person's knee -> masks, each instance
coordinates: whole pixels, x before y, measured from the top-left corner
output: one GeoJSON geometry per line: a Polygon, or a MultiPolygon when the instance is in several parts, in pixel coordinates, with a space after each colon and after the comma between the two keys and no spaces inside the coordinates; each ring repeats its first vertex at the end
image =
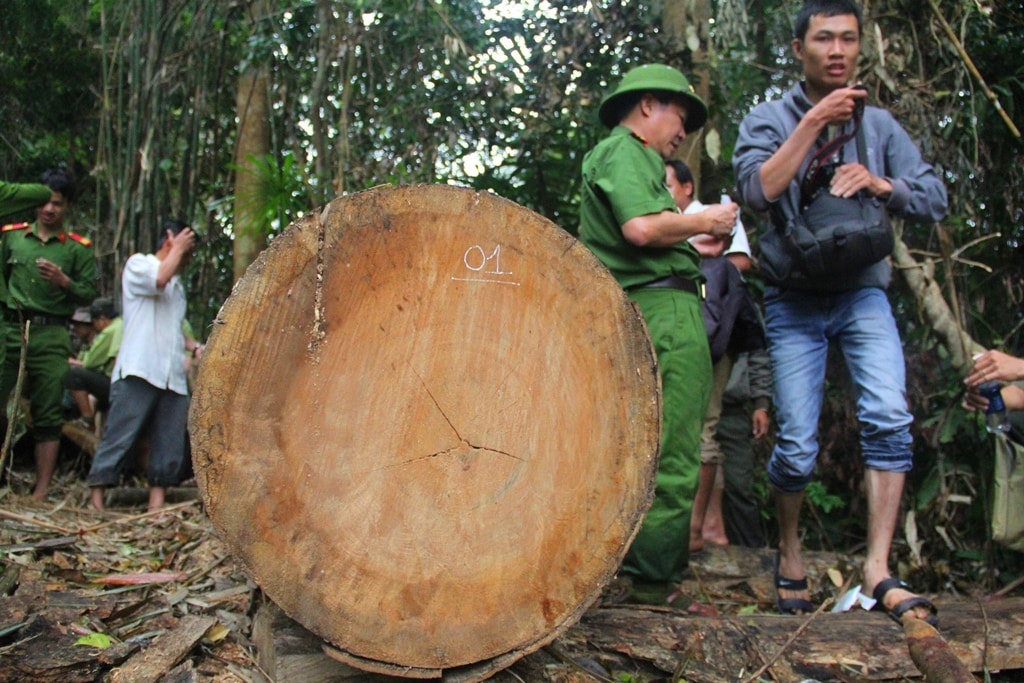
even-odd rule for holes
{"type": "Polygon", "coordinates": [[[866,430],[862,433],[861,446],[865,467],[885,471],[910,471],[912,464],[912,437],[908,427],[898,427],[893,429],[883,430],[866,430]]]}
{"type": "Polygon", "coordinates": [[[794,461],[772,455],[768,465],[768,481],[773,488],[783,493],[789,494],[802,492],[812,480],[814,468],[814,459],[812,458],[794,461]]]}
{"type": "Polygon", "coordinates": [[[80,368],[76,367],[71,367],[64,378],[64,387],[70,390],[82,390],[86,389],[84,382],[84,378],[80,368]]]}

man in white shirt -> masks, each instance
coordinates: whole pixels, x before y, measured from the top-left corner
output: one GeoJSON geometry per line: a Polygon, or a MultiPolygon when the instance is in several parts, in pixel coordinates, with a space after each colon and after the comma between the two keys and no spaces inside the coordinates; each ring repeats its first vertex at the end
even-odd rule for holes
{"type": "Polygon", "coordinates": [[[186,296],[179,275],[192,260],[196,236],[187,225],[179,221],[167,221],[155,254],[135,254],[128,259],[122,277],[122,314],[124,321],[123,339],[112,376],[110,417],[88,475],[92,505],[99,510],[104,509],[104,488],[120,483],[122,465],[138,436],[146,430],[150,449],[146,475],[150,486],[148,510],[160,509],[164,503],[166,487],[177,484],[187,453],[187,417],[189,400],[186,376],[186,352],[196,356],[202,348],[183,334],[182,325],[186,310],[186,296]]]}
{"type": "MultiPolygon", "coordinates": [[[[725,455],[715,435],[722,410],[722,399],[731,371],[734,359],[732,354],[726,353],[719,358],[713,358],[712,389],[701,438],[701,466],[691,518],[689,548],[691,553],[700,552],[705,544],[728,545],[722,509],[725,455]]],[[[690,240],[703,259],[712,259],[723,255],[742,273],[751,267],[749,242],[744,228],[738,216],[732,235],[724,238],[700,234],[690,240]]],[[[669,159],[666,163],[666,185],[683,214],[698,213],[709,208],[694,196],[694,180],[691,170],[684,162],[669,159]]],[[[710,296],[713,283],[708,282],[710,296]]]]}

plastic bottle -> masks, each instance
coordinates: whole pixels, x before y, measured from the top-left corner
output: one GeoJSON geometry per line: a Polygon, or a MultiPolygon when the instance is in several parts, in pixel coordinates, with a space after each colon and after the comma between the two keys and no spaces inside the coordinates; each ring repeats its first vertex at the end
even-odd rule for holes
{"type": "Polygon", "coordinates": [[[991,381],[978,386],[978,392],[983,396],[988,399],[989,403],[985,413],[986,430],[994,434],[1004,434],[1010,431],[1010,425],[1005,404],[1001,395],[1002,385],[996,381],[991,381]]]}
{"type": "MultiPolygon", "coordinates": [[[[723,192],[720,195],[719,203],[724,204],[733,202],[732,198],[728,194],[723,192]]],[[[739,218],[737,218],[737,222],[733,226],[731,234],[732,237],[735,237],[737,230],[741,224],[739,218]]]]}

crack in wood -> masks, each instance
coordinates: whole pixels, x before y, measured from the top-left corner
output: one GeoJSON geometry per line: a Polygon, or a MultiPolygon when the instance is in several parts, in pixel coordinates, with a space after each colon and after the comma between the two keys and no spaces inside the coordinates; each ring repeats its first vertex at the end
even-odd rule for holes
{"type": "Polygon", "coordinates": [[[438,401],[420,374],[410,364],[410,368],[416,376],[424,390],[437,410],[459,441],[459,444],[448,449],[443,450],[430,455],[413,458],[400,464],[406,464],[424,459],[442,456],[454,452],[464,445],[475,451],[482,451],[501,455],[522,462],[521,458],[504,451],[474,444],[463,438],[438,401]]]}
{"type": "Polygon", "coordinates": [[[325,262],[324,254],[326,238],[326,223],[322,214],[315,217],[317,225],[316,269],[315,274],[313,326],[307,349],[313,362],[318,362],[318,353],[321,341],[326,337],[325,325],[326,323],[323,298],[325,262]]]}

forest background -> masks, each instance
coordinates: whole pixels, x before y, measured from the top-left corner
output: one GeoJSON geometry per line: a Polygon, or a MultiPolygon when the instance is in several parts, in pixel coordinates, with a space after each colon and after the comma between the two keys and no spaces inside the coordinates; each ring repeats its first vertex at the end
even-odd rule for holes
{"type": "MultiPolygon", "coordinates": [[[[800,74],[789,45],[799,0],[457,0],[79,0],[4,0],[0,32],[0,179],[33,182],[43,169],[61,163],[73,168],[84,188],[71,219],[74,230],[92,239],[101,270],[101,292],[116,296],[121,264],[135,251],[152,251],[163,218],[182,217],[202,233],[199,255],[188,272],[191,325],[205,332],[237,279],[264,246],[293,220],[340,195],[383,184],[452,183],[497,193],[544,215],[571,233],[576,230],[580,166],[584,153],[605,134],[595,116],[600,99],[629,67],[652,61],[667,62],[688,73],[712,109],[709,122],[681,152],[699,174],[699,195],[708,202],[733,189],[730,160],[739,122],[755,103],[778,97],[800,74]]],[[[916,449],[900,546],[901,572],[923,590],[954,590],[965,584],[1001,585],[1024,572],[1024,558],[991,543],[988,531],[992,443],[977,418],[961,409],[962,381],[972,351],[982,347],[1024,352],[1024,169],[1020,131],[1024,116],[1024,3],[987,0],[868,0],[859,71],[873,102],[892,110],[942,174],[950,194],[950,217],[937,225],[904,224],[894,258],[897,275],[890,293],[904,339],[916,449]]],[[[858,425],[840,359],[830,367],[823,423],[819,480],[809,492],[813,520],[806,539],[812,547],[856,551],[865,518],[856,451],[858,425]]],[[[755,248],[765,217],[745,212],[743,218],[755,248]]]]}

